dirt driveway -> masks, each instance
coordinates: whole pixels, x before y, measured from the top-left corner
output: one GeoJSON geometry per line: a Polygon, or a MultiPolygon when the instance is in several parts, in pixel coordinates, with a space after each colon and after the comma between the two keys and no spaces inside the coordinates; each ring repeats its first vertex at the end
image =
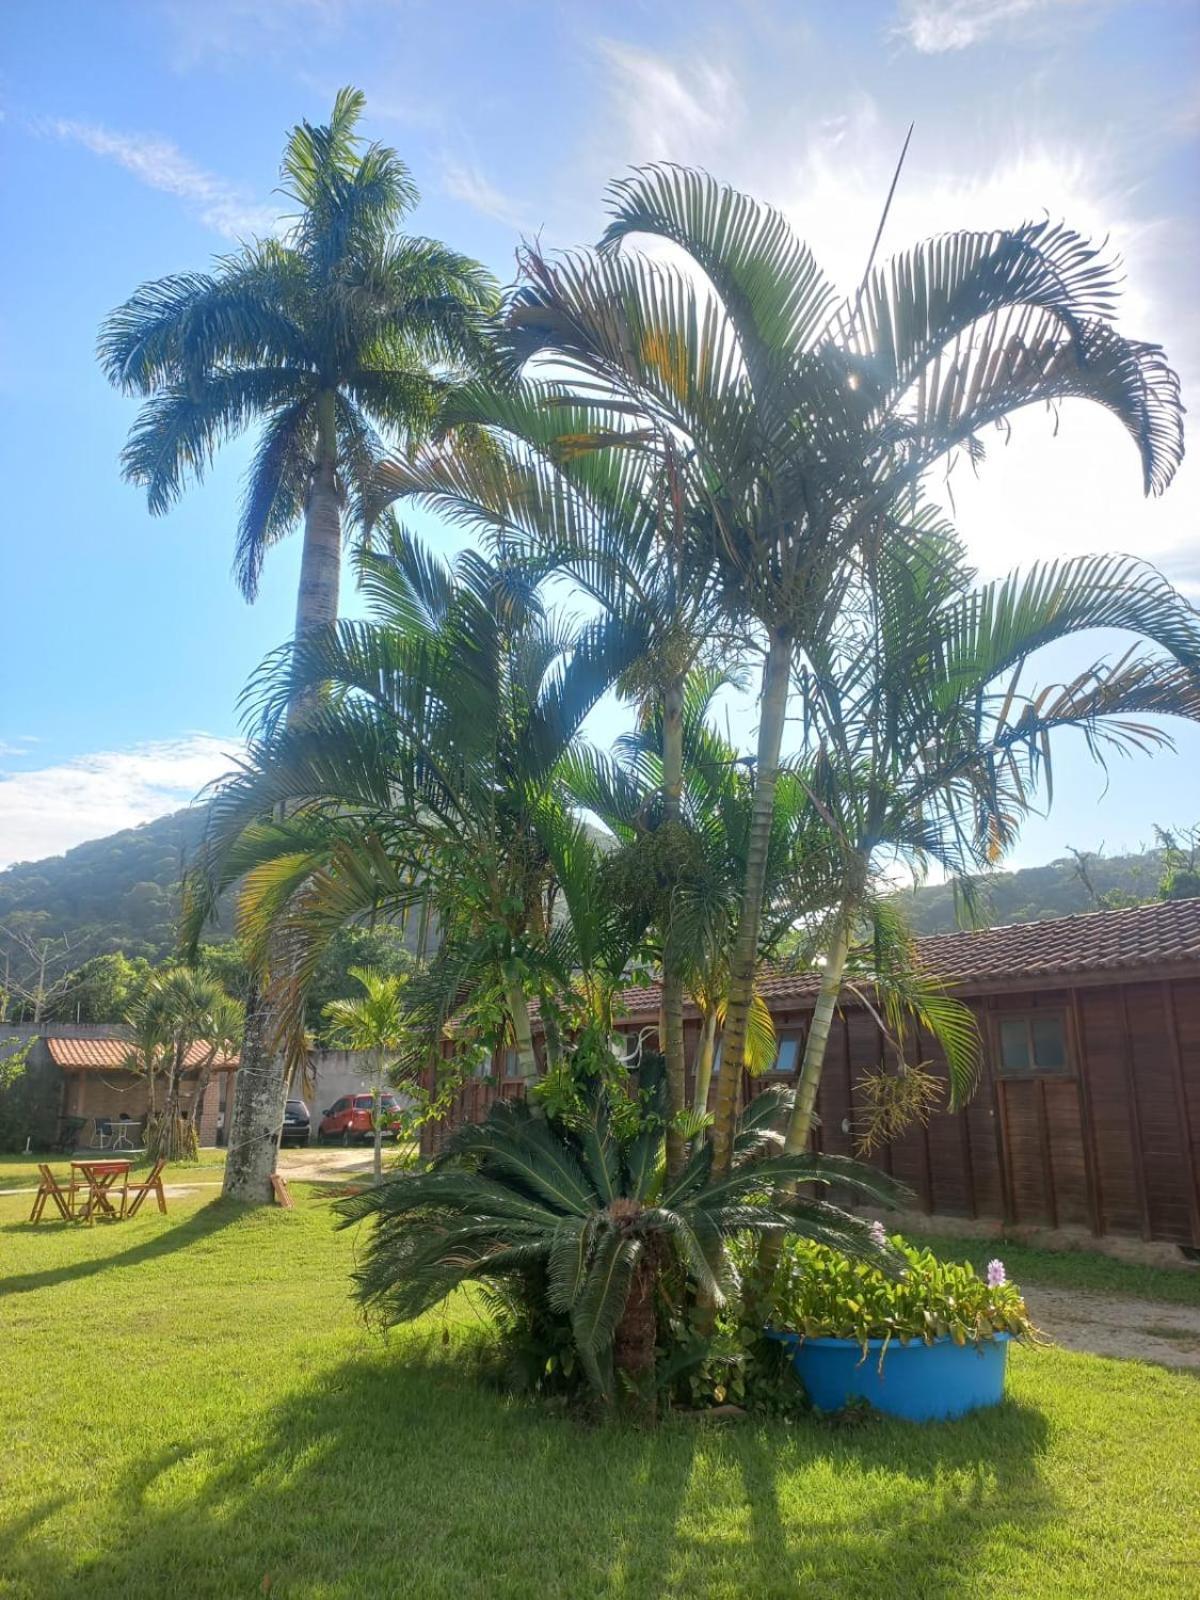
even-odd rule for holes
{"type": "Polygon", "coordinates": [[[1065,1349],[1105,1356],[1140,1360],[1174,1368],[1200,1370],[1200,1309],[1166,1302],[1026,1285],[1025,1298],[1034,1322],[1065,1349]]]}
{"type": "MultiPolygon", "coordinates": [[[[280,1150],[278,1169],[283,1176],[294,1181],[337,1181],[369,1175],[372,1169],[373,1151],[370,1147],[326,1147],[311,1145],[306,1147],[280,1150]]],[[[389,1148],[384,1154],[385,1166],[393,1155],[389,1148]]]]}

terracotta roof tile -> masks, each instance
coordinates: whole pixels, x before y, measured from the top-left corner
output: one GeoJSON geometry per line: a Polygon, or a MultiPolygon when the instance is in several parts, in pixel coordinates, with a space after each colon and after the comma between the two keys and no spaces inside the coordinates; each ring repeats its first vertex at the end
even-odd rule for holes
{"type": "MultiPolygon", "coordinates": [[[[917,938],[918,957],[927,970],[953,985],[980,989],[990,982],[1151,967],[1178,962],[1200,963],[1200,898],[1082,914],[1061,918],[917,938]]],[[[820,974],[766,969],[758,983],[767,1002],[805,1004],[815,1000],[820,974]]],[[[629,1018],[657,1013],[661,997],[658,985],[625,990],[619,1009],[629,1018]]]]}
{"type": "MultiPolygon", "coordinates": [[[[130,1046],[128,1041],[110,1036],[101,1038],[57,1037],[46,1037],[45,1041],[53,1061],[60,1067],[76,1070],[125,1069],[130,1046]]],[[[185,1067],[197,1066],[208,1056],[204,1045],[196,1044],[189,1048],[185,1061],[185,1067]]],[[[213,1063],[214,1070],[233,1070],[238,1064],[238,1057],[221,1054],[216,1057],[213,1063]]]]}

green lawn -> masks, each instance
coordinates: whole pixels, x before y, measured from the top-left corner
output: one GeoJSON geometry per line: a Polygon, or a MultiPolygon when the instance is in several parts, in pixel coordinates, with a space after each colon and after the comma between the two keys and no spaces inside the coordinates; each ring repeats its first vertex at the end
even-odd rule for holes
{"type": "MultiPolygon", "coordinates": [[[[69,1177],[70,1157],[65,1155],[5,1155],[0,1155],[0,1190],[28,1187],[36,1188],[39,1182],[38,1163],[48,1164],[55,1175],[64,1186],[69,1177]]],[[[223,1171],[226,1153],[224,1149],[206,1148],[200,1151],[199,1161],[192,1163],[171,1163],[166,1172],[166,1182],[185,1183],[191,1179],[199,1182],[218,1181],[223,1171]]],[[[80,1153],[79,1159],[104,1159],[106,1155],[124,1156],[124,1152],[106,1152],[97,1150],[80,1153]]],[[[150,1164],[145,1158],[139,1158],[136,1164],[140,1167],[150,1164]]]]}
{"type": "Polygon", "coordinates": [[[277,1597],[465,1600],[670,1596],[898,1600],[1080,1596],[1196,1596],[1200,1588],[1200,1383],[1188,1375],[1057,1352],[1014,1351],[1009,1402],[984,1417],[921,1429],[892,1423],[838,1431],[812,1424],[590,1429],[477,1387],[457,1358],[479,1331],[466,1309],[385,1339],[364,1329],[346,1295],[354,1238],[331,1231],[326,1199],[299,1186],[297,1211],[242,1212],[201,1196],[117,1226],[25,1225],[26,1201],[0,1198],[0,1336],[4,1381],[0,1490],[0,1597],[277,1597]]]}

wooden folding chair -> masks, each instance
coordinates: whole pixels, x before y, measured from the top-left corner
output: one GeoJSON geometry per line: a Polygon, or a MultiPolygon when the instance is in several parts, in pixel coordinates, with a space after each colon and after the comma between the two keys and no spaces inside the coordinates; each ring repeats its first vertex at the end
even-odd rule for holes
{"type": "Polygon", "coordinates": [[[35,1223],[41,1220],[47,1200],[53,1198],[62,1220],[73,1220],[69,1193],[62,1188],[50,1170],[48,1165],[38,1163],[38,1169],[41,1176],[41,1183],[36,1195],[30,1218],[31,1223],[35,1223]]]}
{"type": "Polygon", "coordinates": [[[126,1191],[128,1207],[124,1214],[128,1217],[134,1217],[145,1199],[147,1194],[151,1192],[155,1193],[160,1213],[166,1214],[167,1209],[161,1176],[165,1163],[161,1158],[155,1164],[146,1180],[139,1183],[129,1183],[126,1191]]]}

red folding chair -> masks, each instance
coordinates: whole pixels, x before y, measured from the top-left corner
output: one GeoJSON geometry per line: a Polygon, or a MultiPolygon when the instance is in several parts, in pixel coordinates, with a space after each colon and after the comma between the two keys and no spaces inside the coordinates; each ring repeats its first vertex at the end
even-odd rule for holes
{"type": "Polygon", "coordinates": [[[41,1220],[48,1199],[53,1199],[62,1220],[73,1220],[70,1193],[63,1190],[46,1164],[39,1164],[38,1169],[41,1176],[41,1183],[36,1195],[30,1218],[31,1223],[35,1223],[41,1220]]]}
{"type": "Polygon", "coordinates": [[[126,1194],[127,1204],[126,1217],[134,1217],[149,1193],[153,1192],[156,1196],[159,1212],[166,1215],[167,1209],[161,1176],[166,1161],[160,1159],[155,1164],[146,1180],[139,1183],[129,1183],[126,1194]]]}

